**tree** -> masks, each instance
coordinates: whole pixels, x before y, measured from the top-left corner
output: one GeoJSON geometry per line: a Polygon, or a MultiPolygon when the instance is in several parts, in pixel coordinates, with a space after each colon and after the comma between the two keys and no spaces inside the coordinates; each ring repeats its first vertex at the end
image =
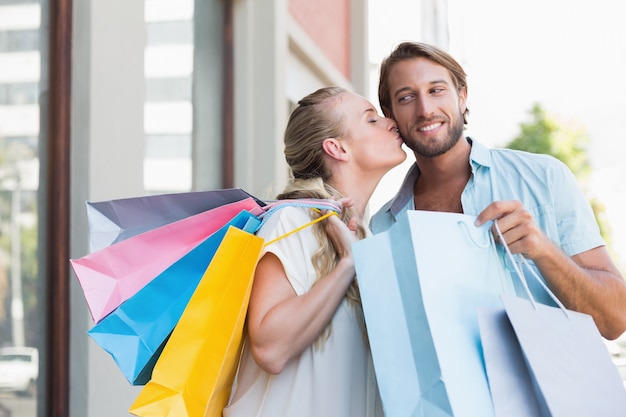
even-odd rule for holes
{"type": "Polygon", "coordinates": [[[25,343],[30,346],[35,346],[40,337],[39,326],[40,319],[37,308],[38,283],[38,273],[37,250],[38,241],[37,232],[37,220],[35,216],[37,212],[37,192],[33,190],[22,190],[19,194],[19,211],[16,219],[12,202],[15,197],[14,191],[18,172],[18,161],[32,159],[35,152],[19,142],[6,144],[0,137],[0,346],[13,343],[12,337],[11,304],[11,274],[13,274],[11,258],[14,249],[11,235],[13,226],[19,225],[19,277],[21,284],[21,292],[24,309],[25,343]]]}
{"type": "Polygon", "coordinates": [[[531,152],[552,155],[567,165],[574,174],[590,202],[603,237],[610,249],[611,230],[606,217],[604,204],[590,192],[587,181],[592,168],[587,153],[590,138],[583,128],[576,126],[567,126],[547,114],[540,104],[535,103],[529,112],[531,119],[528,123],[520,123],[520,133],[504,147],[531,152]]]}

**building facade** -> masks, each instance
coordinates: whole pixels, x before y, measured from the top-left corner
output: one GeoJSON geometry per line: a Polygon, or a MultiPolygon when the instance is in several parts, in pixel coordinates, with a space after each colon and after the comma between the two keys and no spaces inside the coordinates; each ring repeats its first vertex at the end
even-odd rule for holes
{"type": "MultiPolygon", "coordinates": [[[[239,187],[261,198],[271,198],[288,175],[282,152],[282,133],[291,107],[300,97],[322,86],[336,84],[365,94],[367,75],[367,51],[366,5],[363,1],[331,0],[312,2],[300,0],[193,0],[129,2],[124,0],[74,1],[74,32],[72,93],[71,256],[76,257],[86,254],[86,226],[84,200],[94,201],[157,193],[239,187]]],[[[84,334],[91,324],[80,289],[72,279],[71,297],[70,368],[70,415],[94,417],[126,414],[141,387],[131,387],[105,352],[84,334]]]]}
{"type": "MultiPolygon", "coordinates": [[[[272,198],[283,186],[289,174],[283,156],[282,135],[290,111],[301,97],[325,85],[339,85],[370,98],[375,66],[370,53],[371,0],[54,0],[0,0],[0,346],[36,346],[40,352],[40,370],[35,397],[0,396],[0,416],[4,407],[15,417],[105,417],[125,415],[141,387],[131,387],[111,358],[85,334],[93,325],[80,284],[70,269],[69,260],[88,254],[88,229],[85,202],[164,193],[239,187],[261,198],[272,198]]],[[[430,36],[436,43],[445,38],[445,0],[422,0],[418,17],[408,19],[416,30],[414,39],[430,36]]]]}

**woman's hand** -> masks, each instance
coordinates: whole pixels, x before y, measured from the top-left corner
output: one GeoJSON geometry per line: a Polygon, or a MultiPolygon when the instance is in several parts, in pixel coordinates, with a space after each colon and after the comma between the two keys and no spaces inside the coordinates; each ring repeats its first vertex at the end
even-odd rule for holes
{"type": "MultiPolygon", "coordinates": [[[[326,232],[332,243],[340,259],[352,256],[351,246],[357,239],[355,232],[357,227],[358,221],[356,217],[349,219],[348,224],[344,223],[339,217],[334,215],[327,218],[324,223],[326,232]]],[[[343,198],[338,201],[342,208],[350,207],[353,201],[349,198],[343,198]]]]}

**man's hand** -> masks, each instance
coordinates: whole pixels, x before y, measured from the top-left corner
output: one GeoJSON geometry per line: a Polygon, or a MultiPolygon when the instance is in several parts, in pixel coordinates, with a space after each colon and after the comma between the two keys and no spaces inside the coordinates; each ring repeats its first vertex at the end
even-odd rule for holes
{"type": "MultiPolygon", "coordinates": [[[[496,201],[483,210],[476,219],[475,224],[479,226],[489,221],[496,220],[506,243],[512,253],[518,253],[533,261],[553,292],[567,308],[591,315],[603,336],[608,339],[616,339],[626,330],[626,284],[620,272],[613,262],[605,246],[600,246],[570,257],[545,235],[519,201],[496,201]]],[[[494,225],[491,230],[499,241],[494,225]]]]}
{"type": "MultiPolygon", "coordinates": [[[[501,232],[508,247],[513,254],[521,254],[525,257],[534,261],[546,254],[546,250],[553,245],[549,239],[537,225],[530,214],[519,201],[511,200],[507,201],[497,201],[492,203],[480,213],[476,219],[475,224],[479,226],[489,221],[497,220],[501,232]]],[[[499,237],[493,225],[491,229],[495,238],[500,244],[499,237]]]]}

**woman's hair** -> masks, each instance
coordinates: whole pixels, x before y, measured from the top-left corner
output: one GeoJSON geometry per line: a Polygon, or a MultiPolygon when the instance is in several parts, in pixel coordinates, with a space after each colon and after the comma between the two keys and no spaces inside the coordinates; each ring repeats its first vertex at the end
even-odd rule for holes
{"type": "MultiPolygon", "coordinates": [[[[339,87],[324,87],[301,99],[289,118],[284,137],[285,157],[290,169],[290,179],[283,192],[278,195],[276,199],[299,199],[303,198],[326,199],[339,199],[345,197],[329,183],[332,173],[327,166],[325,155],[322,145],[325,139],[346,137],[347,133],[341,113],[337,108],[347,90],[339,87]]],[[[312,257],[318,280],[334,269],[338,261],[338,257],[332,242],[326,233],[323,224],[319,223],[312,226],[319,245],[312,257]]],[[[357,284],[355,279],[347,291],[346,297],[361,318],[360,298],[357,284]]],[[[339,217],[345,222],[356,215],[352,208],[345,208],[339,217]]],[[[316,347],[328,338],[331,329],[329,325],[316,342],[316,347]]],[[[359,224],[356,232],[359,239],[365,238],[365,229],[359,224]]],[[[319,213],[311,216],[318,217],[319,213]]]]}
{"type": "MultiPolygon", "coordinates": [[[[391,93],[389,89],[389,73],[395,64],[408,60],[423,57],[447,69],[458,92],[465,88],[467,91],[467,83],[466,74],[461,65],[450,55],[444,51],[431,45],[415,42],[403,42],[398,45],[387,58],[384,59],[380,68],[379,87],[378,92],[379,103],[383,111],[389,117],[391,110],[391,93]]],[[[468,124],[469,108],[463,114],[464,124],[468,124]]]]}

